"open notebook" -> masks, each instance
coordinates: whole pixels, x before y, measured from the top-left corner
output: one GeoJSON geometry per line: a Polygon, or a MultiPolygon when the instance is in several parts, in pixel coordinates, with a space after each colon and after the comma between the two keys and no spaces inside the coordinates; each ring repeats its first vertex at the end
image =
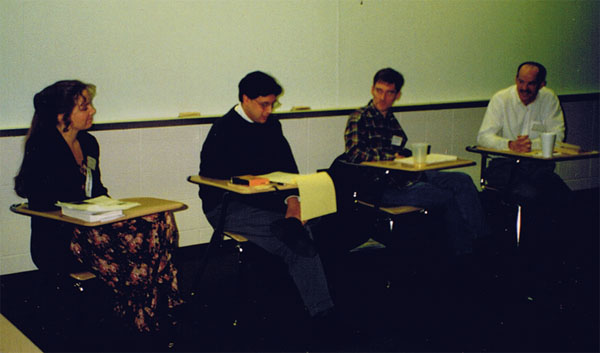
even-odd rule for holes
{"type": "MultiPolygon", "coordinates": [[[[426,164],[433,164],[445,162],[455,161],[457,160],[457,156],[453,155],[439,154],[431,153],[427,155],[426,164]]],[[[395,162],[409,165],[413,165],[415,164],[414,159],[413,157],[409,157],[407,158],[398,158],[394,160],[395,162]]]]}
{"type": "Polygon", "coordinates": [[[303,221],[329,214],[337,212],[335,189],[332,180],[326,172],[321,172],[309,174],[297,174],[281,172],[275,172],[259,176],[259,177],[266,178],[272,182],[286,184],[294,184],[298,186],[299,195],[301,199],[300,208],[301,206],[301,216],[303,221]]]}

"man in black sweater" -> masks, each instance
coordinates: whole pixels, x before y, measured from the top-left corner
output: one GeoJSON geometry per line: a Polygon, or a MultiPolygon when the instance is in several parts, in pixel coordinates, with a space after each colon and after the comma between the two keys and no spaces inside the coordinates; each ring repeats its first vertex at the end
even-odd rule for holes
{"type": "MultiPolygon", "coordinates": [[[[270,75],[257,71],[248,74],[239,83],[239,103],[214,123],[202,147],[200,167],[200,175],[212,178],[225,179],[246,174],[259,175],[277,171],[299,173],[290,147],[282,132],[279,120],[269,117],[277,102],[278,96],[283,92],[281,87],[270,75]]],[[[241,234],[257,245],[278,256],[287,264],[290,273],[311,316],[317,316],[332,310],[333,304],[329,292],[322,264],[319,256],[305,256],[292,249],[277,236],[273,235],[272,224],[287,218],[295,218],[300,221],[300,201],[296,190],[291,192],[271,192],[235,198],[228,203],[224,231],[241,234]]],[[[212,226],[216,227],[220,213],[223,191],[217,188],[201,185],[199,195],[202,200],[204,213],[212,226]]]]}

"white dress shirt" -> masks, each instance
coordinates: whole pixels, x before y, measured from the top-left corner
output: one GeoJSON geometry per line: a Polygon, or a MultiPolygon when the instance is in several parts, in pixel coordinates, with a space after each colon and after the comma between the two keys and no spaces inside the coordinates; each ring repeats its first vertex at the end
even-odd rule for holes
{"type": "Polygon", "coordinates": [[[532,151],[541,149],[540,133],[545,132],[556,132],[556,141],[563,141],[565,133],[564,119],[558,98],[552,90],[546,87],[540,89],[535,100],[528,105],[524,105],[518,95],[515,84],[496,93],[490,100],[477,137],[477,142],[480,146],[502,150],[509,150],[508,143],[521,135],[528,135],[532,143],[532,151]]]}
{"type": "Polygon", "coordinates": [[[234,109],[243,119],[250,123],[254,123],[246,114],[241,105],[241,103],[235,106],[234,109]]]}

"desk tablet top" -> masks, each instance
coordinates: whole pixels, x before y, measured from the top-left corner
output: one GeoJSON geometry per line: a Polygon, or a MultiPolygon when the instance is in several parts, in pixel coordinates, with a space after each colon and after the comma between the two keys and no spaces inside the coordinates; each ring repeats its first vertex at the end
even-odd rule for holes
{"type": "Polygon", "coordinates": [[[421,166],[411,165],[393,161],[380,161],[362,162],[361,165],[369,166],[374,167],[388,169],[416,172],[431,170],[437,170],[458,168],[463,167],[475,165],[476,163],[472,161],[468,160],[459,159],[452,161],[429,164],[421,166]]]}
{"type": "Polygon", "coordinates": [[[272,192],[280,190],[286,190],[297,189],[297,185],[291,184],[286,184],[282,185],[273,183],[256,186],[248,186],[233,184],[227,179],[217,179],[209,178],[198,175],[195,175],[188,177],[188,181],[192,183],[206,185],[216,187],[225,190],[241,194],[255,194],[259,193],[272,192]]]}
{"type": "Polygon", "coordinates": [[[600,152],[596,151],[584,151],[576,154],[554,153],[553,157],[547,158],[541,156],[541,151],[534,151],[522,153],[509,150],[500,150],[478,146],[470,146],[465,149],[470,152],[502,156],[512,158],[522,158],[546,161],[562,161],[582,159],[593,158],[598,158],[600,152]]]}
{"type": "Polygon", "coordinates": [[[79,225],[92,227],[107,224],[113,223],[129,219],[161,212],[170,211],[178,211],[187,209],[186,205],[180,202],[161,199],[148,197],[138,197],[134,198],[125,198],[121,200],[140,203],[140,205],[123,211],[124,216],[106,221],[98,222],[89,222],[62,215],[60,210],[46,211],[38,211],[30,210],[25,203],[11,206],[11,211],[28,216],[38,216],[57,220],[79,225]]]}

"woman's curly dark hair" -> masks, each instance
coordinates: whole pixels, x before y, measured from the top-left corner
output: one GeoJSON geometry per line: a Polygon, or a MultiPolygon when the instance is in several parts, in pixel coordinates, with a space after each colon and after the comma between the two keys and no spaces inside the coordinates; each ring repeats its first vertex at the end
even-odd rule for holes
{"type": "Polygon", "coordinates": [[[91,84],[87,84],[77,80],[66,80],[59,81],[45,88],[36,94],[33,101],[35,110],[28,136],[31,136],[41,131],[45,131],[49,129],[56,128],[58,122],[57,118],[59,114],[63,114],[63,120],[65,124],[65,132],[71,122],[70,116],[79,97],[82,96],[84,90],[87,90],[93,99],[95,92],[95,86],[91,84]]]}
{"type": "MultiPolygon", "coordinates": [[[[33,102],[35,110],[26,140],[29,140],[32,136],[49,131],[57,128],[58,122],[58,115],[63,114],[64,132],[68,131],[69,126],[71,122],[70,116],[80,96],[82,96],[84,90],[87,90],[91,98],[94,98],[96,87],[91,84],[87,84],[77,80],[66,80],[59,81],[45,88],[34,96],[33,102]]],[[[18,174],[15,178],[15,192],[20,196],[25,198],[28,197],[27,188],[22,164],[18,174]]]]}

